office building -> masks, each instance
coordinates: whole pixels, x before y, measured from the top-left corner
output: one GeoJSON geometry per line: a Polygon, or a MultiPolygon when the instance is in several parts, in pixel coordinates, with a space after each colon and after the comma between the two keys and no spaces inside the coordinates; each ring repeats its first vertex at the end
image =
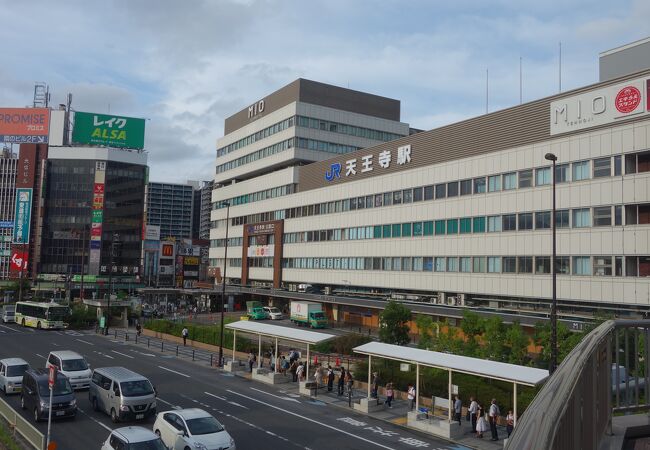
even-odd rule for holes
{"type": "Polygon", "coordinates": [[[213,181],[205,181],[201,182],[187,182],[194,185],[194,200],[192,226],[192,239],[196,239],[209,240],[210,224],[210,217],[212,206],[211,197],[212,199],[213,181]]]}
{"type": "Polygon", "coordinates": [[[16,177],[18,161],[18,155],[14,154],[10,148],[4,148],[0,156],[0,280],[5,280],[9,278],[10,270],[11,246],[15,207],[16,185],[16,177]]]}
{"type": "Polygon", "coordinates": [[[147,223],[151,225],[155,225],[160,227],[160,238],[164,240],[165,238],[186,239],[191,238],[192,232],[192,226],[194,195],[194,186],[191,184],[182,184],[149,182],[147,190],[147,223]]]}

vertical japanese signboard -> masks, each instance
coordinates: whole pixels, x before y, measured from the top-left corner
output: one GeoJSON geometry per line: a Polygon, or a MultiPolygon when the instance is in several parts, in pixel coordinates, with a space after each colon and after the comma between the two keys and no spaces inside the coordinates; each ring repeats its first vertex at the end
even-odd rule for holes
{"type": "Polygon", "coordinates": [[[106,161],[96,161],[94,186],[93,193],[92,212],[90,238],[89,267],[89,273],[92,275],[99,275],[101,251],[101,242],[103,226],[103,214],[105,190],[106,161]]]}
{"type": "Polygon", "coordinates": [[[15,214],[13,236],[13,243],[18,244],[29,244],[31,217],[33,188],[16,188],[15,214]]]}
{"type": "Polygon", "coordinates": [[[144,148],[144,140],[145,120],[137,118],[80,112],[76,112],[72,137],[73,144],[85,144],[138,149],[144,148]]]}

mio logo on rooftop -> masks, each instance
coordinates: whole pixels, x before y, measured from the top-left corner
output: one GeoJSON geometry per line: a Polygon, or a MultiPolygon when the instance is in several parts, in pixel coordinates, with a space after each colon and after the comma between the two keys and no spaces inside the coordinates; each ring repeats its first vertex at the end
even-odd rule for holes
{"type": "MultiPolygon", "coordinates": [[[[332,163],[324,176],[327,182],[331,182],[336,179],[353,176],[360,173],[370,172],[374,170],[373,164],[375,155],[371,154],[360,157],[360,167],[357,166],[357,158],[350,159],[345,161],[345,173],[342,175],[343,165],[339,162],[332,163]]],[[[412,153],[410,144],[397,147],[397,156],[395,161],[397,165],[404,165],[411,162],[411,157],[412,153]]],[[[391,150],[383,150],[377,154],[377,163],[381,169],[388,169],[392,161],[392,155],[391,150]]]]}
{"type": "Polygon", "coordinates": [[[249,119],[253,118],[264,111],[265,107],[265,100],[261,100],[248,107],[248,117],[249,119]]]}

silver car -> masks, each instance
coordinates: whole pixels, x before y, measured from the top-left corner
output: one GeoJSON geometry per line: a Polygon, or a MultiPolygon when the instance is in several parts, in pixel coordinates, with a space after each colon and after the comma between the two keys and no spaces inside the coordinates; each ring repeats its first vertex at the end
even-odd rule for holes
{"type": "Polygon", "coordinates": [[[156,414],[156,396],[155,389],[147,378],[123,367],[109,367],[94,369],[92,376],[89,391],[89,401],[95,411],[102,411],[110,415],[111,419],[114,423],[126,420],[141,420],[156,414]]]}
{"type": "Polygon", "coordinates": [[[101,448],[101,450],[168,450],[159,437],[151,431],[138,426],[120,428],[113,430],[101,448]]]}
{"type": "Polygon", "coordinates": [[[20,358],[8,358],[0,360],[0,387],[4,393],[4,394],[17,393],[21,392],[23,375],[30,367],[26,361],[20,358]]]}

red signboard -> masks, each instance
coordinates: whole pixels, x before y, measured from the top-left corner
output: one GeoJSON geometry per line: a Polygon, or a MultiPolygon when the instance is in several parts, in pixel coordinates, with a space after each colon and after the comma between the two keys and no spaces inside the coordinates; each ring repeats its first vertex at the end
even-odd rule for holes
{"type": "Polygon", "coordinates": [[[162,256],[170,257],[173,256],[174,250],[174,248],[172,244],[164,244],[162,247],[162,253],[161,251],[162,256]]]}
{"type": "Polygon", "coordinates": [[[11,257],[10,264],[10,269],[13,271],[19,271],[27,269],[28,257],[28,252],[13,252],[11,257]]]}
{"type": "Polygon", "coordinates": [[[52,364],[49,368],[48,384],[50,388],[51,389],[54,385],[56,381],[57,371],[57,367],[53,365],[52,364]]]}
{"type": "Polygon", "coordinates": [[[49,130],[50,112],[48,108],[0,108],[0,142],[9,143],[48,143],[49,130]]]}

